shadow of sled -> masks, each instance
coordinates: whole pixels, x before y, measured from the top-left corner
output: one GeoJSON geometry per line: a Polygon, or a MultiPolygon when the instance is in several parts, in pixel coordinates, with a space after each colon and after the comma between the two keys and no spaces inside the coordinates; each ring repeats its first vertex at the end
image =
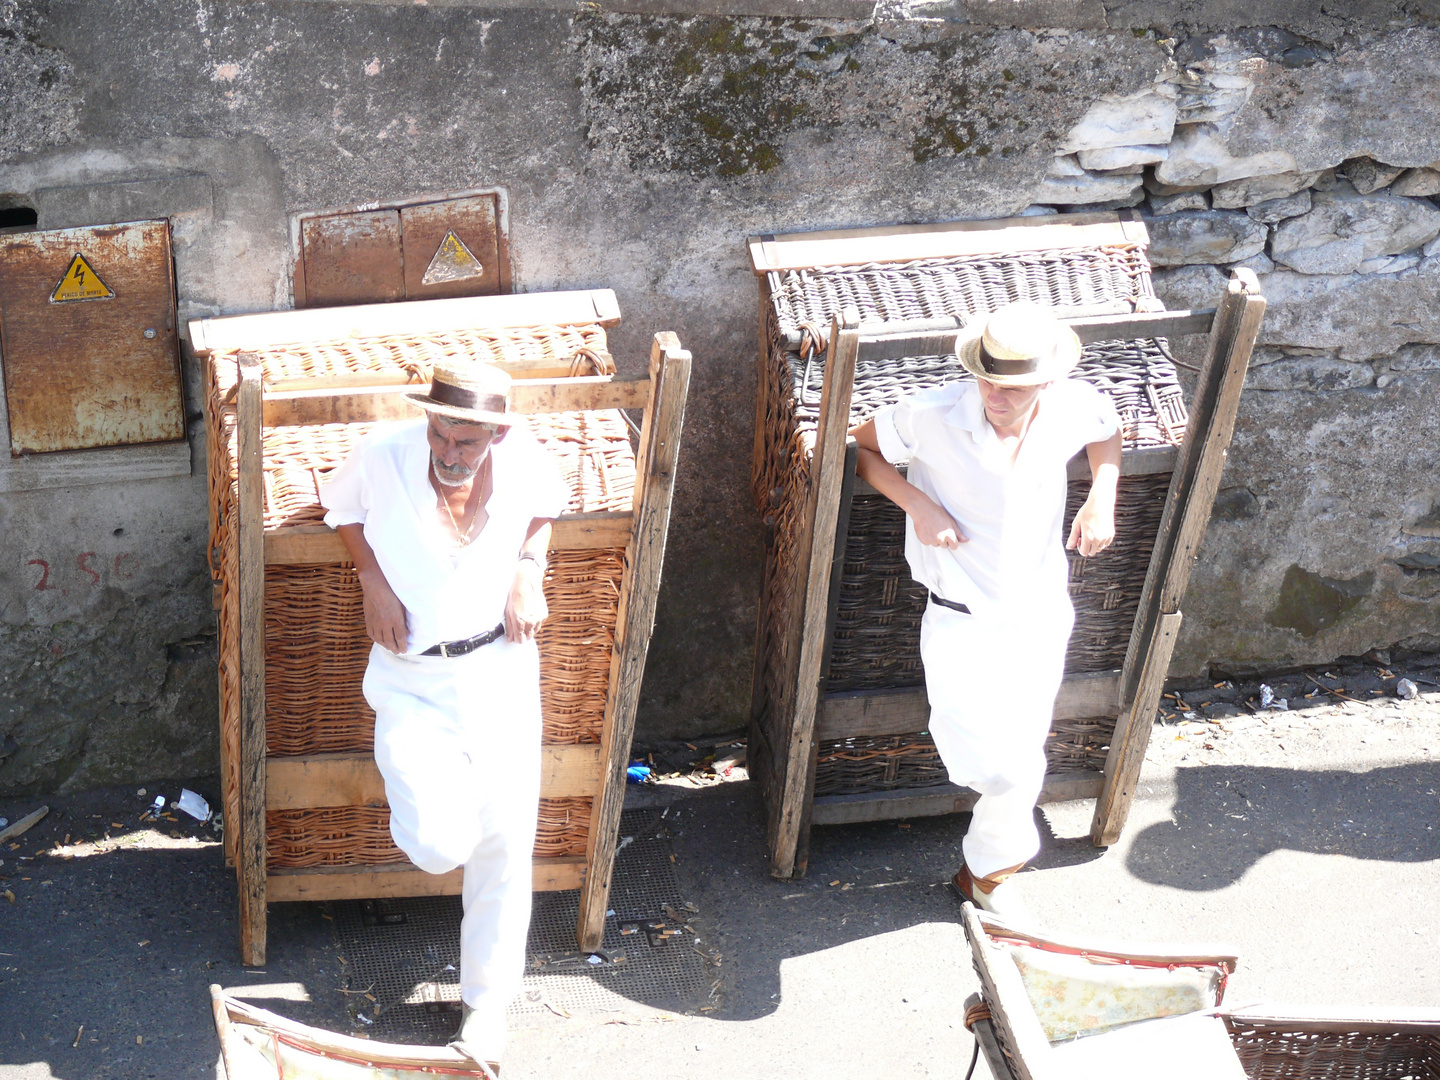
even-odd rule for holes
{"type": "Polygon", "coordinates": [[[426,1047],[373,1042],[310,1027],[227,997],[217,984],[210,987],[215,1024],[228,1080],[270,1080],[278,1076],[307,1080],[426,1080],[437,1075],[497,1080],[496,1073],[484,1063],[473,1060],[453,1047],[426,1047]]]}

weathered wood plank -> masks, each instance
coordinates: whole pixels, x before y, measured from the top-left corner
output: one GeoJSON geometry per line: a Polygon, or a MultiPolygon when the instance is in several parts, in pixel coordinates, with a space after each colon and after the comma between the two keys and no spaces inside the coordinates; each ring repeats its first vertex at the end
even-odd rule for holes
{"type": "Polygon", "coordinates": [[[848,307],[841,318],[832,321],[808,498],[799,546],[803,597],[797,640],[790,644],[795,660],[795,704],[787,748],[780,750],[786,762],[772,837],[771,875],[778,878],[791,878],[805,869],[798,860],[801,838],[813,793],[813,774],[816,749],[815,729],[821,694],[822,670],[837,527],[845,472],[849,414],[860,335],[858,311],[848,307]]]}
{"type": "Polygon", "coordinates": [[[1249,362],[1266,306],[1253,271],[1235,270],[1214,319],[1207,356],[1198,377],[1187,438],[1180,451],[1122,671],[1119,695],[1121,713],[1106,765],[1107,785],[1096,806],[1091,835],[1096,846],[1107,846],[1119,838],[1133,798],[1165,672],[1154,673],[1150,653],[1163,646],[1165,620],[1174,615],[1178,631],[1179,602],[1187,587],[1192,566],[1205,532],[1223,470],[1249,362]],[[1147,707],[1141,691],[1154,698],[1147,707]]]}
{"type": "MultiPolygon", "coordinates": [[[[899,690],[847,691],[825,695],[817,726],[816,739],[822,741],[858,737],[876,737],[914,733],[926,730],[929,717],[928,699],[923,687],[899,690]]],[[[1071,675],[1063,681],[1055,703],[1053,719],[1060,720],[1118,716],[1119,671],[1071,675]]]]}
{"type": "MultiPolygon", "coordinates": [[[[426,392],[422,384],[393,384],[351,387],[323,387],[267,392],[264,403],[264,422],[267,427],[406,420],[419,418],[421,410],[410,402],[407,395],[426,392]]],[[[509,396],[509,411],[522,414],[531,414],[616,409],[643,408],[649,397],[649,379],[624,376],[588,376],[545,379],[516,379],[512,384],[509,396]]]]}
{"type": "MultiPolygon", "coordinates": [[[[1173,446],[1131,448],[1122,453],[1121,477],[1173,472],[1180,448],[1173,446]]],[[[1082,451],[1067,462],[1067,481],[1088,480],[1091,476],[1087,454],[1082,451]]],[[[862,479],[857,479],[855,495],[875,495],[880,493],[871,485],[862,479]]],[[[897,467],[903,476],[907,473],[907,467],[903,464],[897,467]]]]}
{"type": "MultiPolygon", "coordinates": [[[[336,753],[298,757],[270,757],[267,763],[267,808],[271,810],[348,806],[387,806],[383,779],[370,753],[336,753]]],[[[550,798],[594,796],[599,790],[602,768],[601,748],[594,745],[554,745],[541,748],[541,797],[550,798]]]]}
{"type": "Polygon", "coordinates": [[[1210,333],[1216,309],[1202,309],[1129,313],[1064,320],[1084,344],[1099,341],[1163,338],[1210,333]]]}
{"type": "Polygon", "coordinates": [[[258,355],[240,353],[237,410],[239,655],[240,665],[240,737],[238,771],[241,811],[236,852],[242,963],[249,966],[265,965],[267,920],[265,815],[266,789],[266,762],[264,628],[263,446],[261,422],[262,370],[258,355]]]}
{"type": "MultiPolygon", "coordinates": [[[[951,784],[944,784],[931,787],[815,797],[811,812],[811,823],[816,826],[933,816],[970,811],[979,795],[969,789],[951,784]]],[[[1074,772],[1047,775],[1038,802],[1043,803],[1096,797],[1105,781],[1102,773],[1074,772]]]]}
{"type": "Polygon", "coordinates": [[[1132,243],[1148,246],[1147,233],[1133,210],[1056,216],[892,226],[798,234],[765,235],[749,238],[748,245],[753,271],[757,274],[780,270],[914,260],[986,253],[1045,250],[1062,247],[1105,246],[1132,243]]]}
{"type": "MultiPolygon", "coordinates": [[[[393,897],[460,895],[464,869],[440,875],[428,874],[407,863],[373,867],[336,867],[296,870],[282,869],[271,872],[266,880],[271,900],[279,902],[344,899],[375,899],[393,897]]],[[[586,876],[585,858],[576,856],[533,860],[532,887],[535,891],[556,891],[580,888],[586,876]]]]}
{"type": "Polygon", "coordinates": [[[1175,643],[1182,621],[1180,612],[1162,614],[1159,618],[1135,697],[1118,718],[1105,768],[1105,784],[1098,798],[1092,822],[1092,841],[1096,847],[1108,847],[1118,839],[1132,803],[1175,643]]]}
{"type": "Polygon", "coordinates": [[[640,459],[637,463],[635,527],[627,552],[601,740],[605,755],[600,792],[592,803],[592,823],[587,845],[588,874],[580,895],[577,937],[581,949],[598,949],[602,939],[635,718],[663,565],[691,366],[691,355],[681,348],[675,334],[666,332],[655,335],[650,362],[651,401],[642,426],[640,459]]]}
{"type": "MultiPolygon", "coordinates": [[[[349,555],[337,533],[325,525],[284,527],[268,530],[265,535],[265,561],[267,565],[330,564],[349,562],[349,555]]],[[[628,542],[634,516],[628,511],[603,511],[583,514],[567,514],[556,520],[552,529],[551,550],[586,550],[624,547],[628,542]]]]}
{"type": "Polygon", "coordinates": [[[1051,1048],[1034,1010],[1018,970],[1007,954],[991,943],[974,905],[962,907],[963,926],[971,947],[973,964],[980,980],[982,995],[990,1009],[993,1022],[1014,1055],[1012,1060],[1017,1080],[1061,1080],[1065,1072],[1051,1064],[1051,1048]]]}
{"type": "Polygon", "coordinates": [[[195,353],[202,357],[214,351],[261,350],[287,344],[491,328],[551,325],[588,325],[615,326],[620,322],[618,303],[613,290],[602,289],[372,304],[192,319],[188,328],[195,353]]]}

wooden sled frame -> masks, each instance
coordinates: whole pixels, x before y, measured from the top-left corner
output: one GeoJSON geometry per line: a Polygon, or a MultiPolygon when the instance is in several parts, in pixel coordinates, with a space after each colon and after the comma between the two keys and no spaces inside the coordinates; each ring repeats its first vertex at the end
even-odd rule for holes
{"type": "MultiPolygon", "coordinates": [[[[258,349],[276,344],[423,330],[619,322],[613,292],[599,291],[439,300],[198,320],[190,325],[198,356],[240,348],[237,392],[240,687],[240,821],[229,823],[239,887],[241,954],[245,965],[265,964],[267,902],[460,894],[463,870],[432,876],[408,864],[266,871],[266,810],[384,804],[384,785],[370,753],[266,758],[263,577],[266,564],[348,562],[340,536],[326,526],[264,529],[262,439],[264,426],[415,418],[404,397],[414,384],[375,385],[367,378],[305,379],[302,385],[264,386],[258,349]]],[[[508,405],[513,412],[534,413],[643,408],[632,510],[560,516],[553,529],[551,550],[625,547],[625,560],[600,744],[544,746],[541,797],[593,796],[586,856],[535,859],[535,890],[581,889],[576,941],[583,951],[599,948],[603,934],[631,741],[663,562],[692,359],[672,332],[656,333],[646,376],[555,377],[556,370],[513,372],[553,377],[514,379],[508,405]]]]}
{"type": "MultiPolygon", "coordinates": [[[[815,797],[819,742],[852,737],[896,735],[924,730],[930,710],[924,689],[825,692],[851,501],[871,489],[855,473],[856,450],[848,432],[856,359],[888,359],[953,351],[957,330],[953,322],[861,324],[853,308],[833,321],[829,335],[809,491],[799,546],[799,605],[784,685],[796,687],[787,745],[772,745],[761,719],[764,700],[763,618],[758,632],[750,726],[752,772],[765,794],[772,876],[784,879],[805,874],[811,826],[961,812],[970,809],[978,795],[957,785],[815,797]]],[[[1048,774],[1039,801],[1097,798],[1090,836],[1097,847],[1118,840],[1129,812],[1182,617],[1179,609],[1219,485],[1248,365],[1266,305],[1253,271],[1234,270],[1217,310],[1103,314],[1065,320],[1085,342],[1208,333],[1210,343],[1194,391],[1186,437],[1181,446],[1127,450],[1122,459],[1122,476],[1174,470],[1122,670],[1068,676],[1057,697],[1055,719],[1115,717],[1116,725],[1103,774],[1048,774]]],[[[757,397],[756,454],[762,453],[767,384],[765,376],[767,271],[1122,242],[1147,243],[1143,224],[1110,213],[1030,218],[751,239],[752,266],[760,280],[761,375],[757,397]]],[[[1082,455],[1070,463],[1070,479],[1090,476],[1082,455]]]]}

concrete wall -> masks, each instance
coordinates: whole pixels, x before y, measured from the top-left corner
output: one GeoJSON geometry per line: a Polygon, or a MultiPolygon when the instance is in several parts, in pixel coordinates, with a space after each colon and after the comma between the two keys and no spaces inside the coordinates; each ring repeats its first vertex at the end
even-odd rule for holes
{"type": "MultiPolygon", "coordinates": [[[[1362,157],[1413,168],[1440,160],[1433,120],[1440,83],[1440,39],[1423,4],[1374,4],[1343,18],[1301,2],[1265,10],[1281,27],[1237,33],[1253,5],[948,0],[885,4],[872,16],[857,0],[691,0],[667,10],[723,13],[665,17],[647,0],[618,13],[533,0],[515,5],[99,0],[0,0],[0,205],[34,206],[42,228],[161,215],[175,222],[180,319],[289,305],[288,215],[301,210],[495,185],[509,188],[515,289],[614,287],[626,319],[611,341],[623,369],[641,365],[652,332],[675,330],[697,359],[666,574],[639,722],[640,739],[736,729],[746,718],[761,536],[747,493],[754,388],[755,288],[741,244],[749,233],[1009,215],[1032,205],[1139,204],[1166,214],[1176,266],[1157,275],[1171,303],[1210,302],[1228,263],[1271,256],[1288,219],[1260,223],[1239,204],[1216,219],[1217,186],[1255,176],[1298,173],[1296,192],[1333,183],[1325,172],[1362,157]],[[1098,152],[1153,145],[1194,168],[1161,183],[1158,164],[1098,152]]],[[[1390,230],[1347,269],[1324,261],[1261,274],[1276,302],[1215,523],[1192,587],[1177,669],[1322,660],[1400,641],[1440,646],[1430,594],[1440,557],[1432,388],[1440,354],[1426,222],[1390,230]]],[[[188,464],[115,450],[42,482],[0,463],[0,789],[53,788],[214,768],[213,630],[205,557],[204,447],[196,424],[188,464]],[[54,566],[58,589],[36,590],[37,557],[54,566]]],[[[1438,212],[1428,195],[1401,196],[1410,218],[1438,212]]],[[[193,365],[186,365],[191,420],[199,416],[193,365]]],[[[1325,245],[1312,218],[1307,250],[1325,245]]]]}

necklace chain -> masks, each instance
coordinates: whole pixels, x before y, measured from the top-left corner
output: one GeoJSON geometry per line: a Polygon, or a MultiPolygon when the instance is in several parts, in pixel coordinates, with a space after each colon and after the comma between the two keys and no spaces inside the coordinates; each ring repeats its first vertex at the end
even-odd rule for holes
{"type": "MultiPolygon", "coordinates": [[[[465,547],[469,542],[477,521],[481,507],[477,507],[468,529],[462,530],[450,507],[448,499],[442,491],[441,496],[441,504],[445,509],[457,537],[457,547],[465,547]]],[[[483,483],[489,468],[490,459],[487,455],[481,471],[476,477],[476,481],[482,485],[481,494],[483,494],[483,483]]]]}

